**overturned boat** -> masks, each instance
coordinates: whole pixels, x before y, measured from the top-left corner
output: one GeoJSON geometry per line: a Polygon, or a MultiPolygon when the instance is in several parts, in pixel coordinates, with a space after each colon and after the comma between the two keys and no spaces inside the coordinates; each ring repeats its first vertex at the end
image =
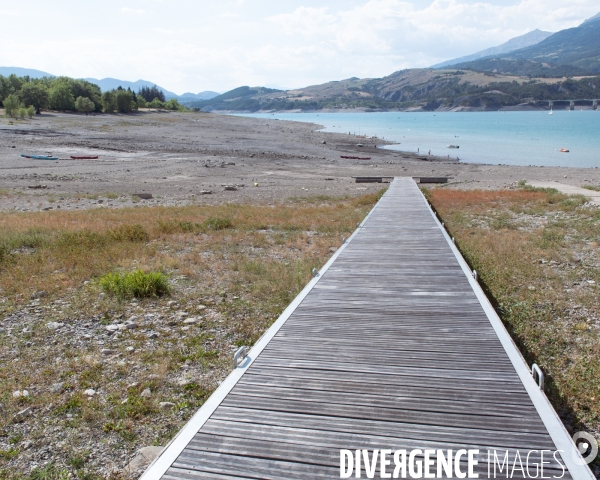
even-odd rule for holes
{"type": "Polygon", "coordinates": [[[21,154],[20,156],[24,158],[42,160],[58,160],[58,157],[56,157],[49,155],[35,155],[21,154]]]}

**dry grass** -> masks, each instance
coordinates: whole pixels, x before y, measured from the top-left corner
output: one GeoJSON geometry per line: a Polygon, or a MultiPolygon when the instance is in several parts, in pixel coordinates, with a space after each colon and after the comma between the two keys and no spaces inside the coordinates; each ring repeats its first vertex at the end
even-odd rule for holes
{"type": "Polygon", "coordinates": [[[498,312],[528,361],[538,363],[545,372],[547,380],[546,393],[571,432],[584,429],[600,437],[600,306],[598,300],[598,286],[600,279],[600,210],[583,206],[586,198],[579,196],[566,196],[555,191],[528,188],[514,191],[460,191],[436,189],[426,192],[468,262],[479,273],[482,284],[496,304],[498,312]]]}
{"type": "Polygon", "coordinates": [[[82,478],[106,477],[122,468],[140,446],[165,444],[230,371],[231,354],[240,345],[252,345],[310,279],[311,268],[321,266],[375,204],[377,194],[355,199],[297,199],[293,204],[164,207],[66,212],[12,213],[0,216],[0,418],[0,478],[38,478],[42,471],[32,473],[32,464],[52,472],[46,478],[61,478],[69,472],[82,478]],[[126,300],[103,293],[97,279],[112,272],[138,271],[163,273],[169,278],[170,297],[126,300]],[[29,397],[14,397],[12,392],[28,390],[29,397]],[[88,398],[84,391],[91,387],[98,393],[88,398]],[[170,402],[174,405],[161,409],[160,402],[170,402]],[[31,407],[23,418],[17,413],[31,407]],[[106,331],[112,324],[117,333],[106,331]],[[184,325],[183,318],[194,319],[184,325]],[[142,395],[149,388],[151,396],[142,395]]]}

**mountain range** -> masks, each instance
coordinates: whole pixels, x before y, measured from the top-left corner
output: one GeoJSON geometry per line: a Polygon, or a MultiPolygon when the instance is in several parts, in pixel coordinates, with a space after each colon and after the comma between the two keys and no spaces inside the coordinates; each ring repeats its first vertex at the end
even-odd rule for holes
{"type": "Polygon", "coordinates": [[[466,62],[473,61],[486,57],[500,55],[509,53],[519,49],[537,44],[554,34],[551,32],[542,31],[537,29],[521,36],[516,37],[499,46],[486,49],[470,55],[443,62],[432,66],[431,68],[442,68],[466,62]]]}
{"type": "Polygon", "coordinates": [[[600,13],[576,27],[554,33],[535,30],[496,47],[435,65],[435,68],[402,70],[382,78],[374,79],[353,78],[287,91],[267,89],[260,87],[240,87],[208,100],[191,102],[187,105],[207,111],[255,111],[345,109],[359,109],[370,111],[414,109],[419,110],[449,110],[472,109],[493,110],[508,107],[528,108],[545,99],[600,98],[600,45],[600,13]],[[585,77],[575,80],[569,78],[575,76],[585,77]]]}
{"type": "Polygon", "coordinates": [[[489,55],[482,58],[469,60],[459,59],[451,64],[454,68],[475,70],[506,74],[536,76],[570,76],[600,73],[600,13],[585,21],[577,27],[566,29],[553,34],[535,44],[508,52],[489,55]]]}
{"type": "MultiPolygon", "coordinates": [[[[115,89],[120,86],[125,89],[129,88],[136,92],[143,87],[151,87],[157,84],[144,80],[138,80],[134,82],[111,78],[98,79],[92,78],[84,78],[84,80],[97,85],[104,91],[115,89]]],[[[173,98],[183,103],[191,101],[206,100],[217,96],[220,93],[211,91],[204,91],[196,94],[189,92],[179,95],[169,91],[157,85],[157,88],[163,91],[167,100],[173,98]]],[[[17,67],[0,67],[0,75],[7,76],[14,74],[21,77],[26,76],[33,78],[54,77],[55,75],[40,70],[17,67]]]]}

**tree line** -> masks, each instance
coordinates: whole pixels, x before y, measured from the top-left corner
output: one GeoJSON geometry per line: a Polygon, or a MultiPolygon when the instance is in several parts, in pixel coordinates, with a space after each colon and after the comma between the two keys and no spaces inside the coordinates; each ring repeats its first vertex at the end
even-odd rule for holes
{"type": "Polygon", "coordinates": [[[35,113],[39,114],[43,110],[76,111],[88,114],[92,112],[118,113],[128,113],[136,111],[140,108],[152,108],[182,111],[188,110],[175,99],[166,100],[164,93],[155,86],[151,87],[143,87],[138,93],[121,87],[108,91],[102,92],[99,86],[85,80],[75,79],[68,77],[46,77],[32,80],[29,76],[19,77],[13,74],[6,77],[0,75],[0,102],[8,116],[27,116],[32,117],[35,113]]]}

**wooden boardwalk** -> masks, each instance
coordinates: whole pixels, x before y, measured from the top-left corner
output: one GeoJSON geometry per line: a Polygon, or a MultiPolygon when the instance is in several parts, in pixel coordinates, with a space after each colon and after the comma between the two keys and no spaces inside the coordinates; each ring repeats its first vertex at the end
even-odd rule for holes
{"type": "MultiPolygon", "coordinates": [[[[563,478],[594,479],[587,467],[574,461],[570,439],[461,257],[432,213],[415,183],[409,178],[395,178],[388,191],[360,227],[254,347],[245,362],[233,372],[141,478],[145,479],[303,479],[340,478],[340,449],[479,449],[478,478],[488,478],[487,451],[496,450],[499,457],[508,450],[511,466],[517,449],[523,459],[530,450],[570,450],[559,458],[569,467],[563,478]]],[[[562,468],[546,453],[545,476],[561,476],[562,468]]],[[[518,468],[512,478],[526,478],[518,468]]]]}

